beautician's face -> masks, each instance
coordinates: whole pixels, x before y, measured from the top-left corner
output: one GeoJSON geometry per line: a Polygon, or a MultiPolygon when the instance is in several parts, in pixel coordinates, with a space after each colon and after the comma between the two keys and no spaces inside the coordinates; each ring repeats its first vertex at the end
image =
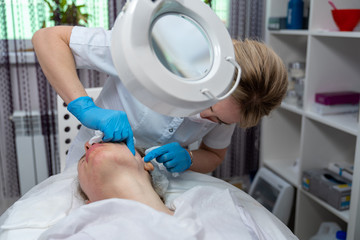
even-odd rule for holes
{"type": "Polygon", "coordinates": [[[200,115],[201,117],[217,123],[226,124],[231,124],[239,122],[240,116],[240,110],[238,105],[233,98],[231,96],[221,101],[220,101],[211,107],[201,112],[200,115]]]}
{"type": "Polygon", "coordinates": [[[85,145],[86,155],[78,162],[78,177],[81,187],[91,201],[96,201],[112,197],[108,194],[114,193],[114,184],[118,184],[118,178],[125,173],[132,174],[148,174],[144,169],[144,163],[138,152],[135,157],[124,143],[99,143],[91,145],[87,142],[85,145]]]}

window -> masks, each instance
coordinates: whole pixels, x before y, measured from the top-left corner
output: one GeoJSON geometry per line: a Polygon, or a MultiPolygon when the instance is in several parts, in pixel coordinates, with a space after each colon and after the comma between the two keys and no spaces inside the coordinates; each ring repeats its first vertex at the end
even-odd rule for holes
{"type": "Polygon", "coordinates": [[[228,28],[229,23],[230,9],[230,0],[212,0],[212,9],[225,24],[228,28]]]}
{"type": "MultiPolygon", "coordinates": [[[[55,25],[50,20],[49,8],[44,0],[0,0],[0,21],[1,25],[0,32],[0,39],[30,39],[35,32],[42,27],[44,20],[45,20],[47,26],[51,26],[55,25]]],[[[108,10],[108,0],[66,0],[69,2],[73,1],[78,5],[83,4],[87,5],[81,11],[90,14],[87,26],[92,27],[102,27],[106,29],[109,29],[108,10]]],[[[212,9],[228,27],[230,6],[230,0],[212,0],[212,9]]]]}
{"type": "MultiPolygon", "coordinates": [[[[54,25],[53,21],[50,21],[50,9],[44,0],[0,0],[0,17],[1,21],[0,39],[31,39],[33,33],[42,27],[45,19],[46,26],[52,26],[54,25]]],[[[109,28],[108,13],[108,0],[68,0],[68,3],[72,1],[78,5],[83,4],[87,5],[82,10],[83,13],[89,13],[89,17],[87,26],[94,27],[103,27],[107,29],[109,28]]]]}

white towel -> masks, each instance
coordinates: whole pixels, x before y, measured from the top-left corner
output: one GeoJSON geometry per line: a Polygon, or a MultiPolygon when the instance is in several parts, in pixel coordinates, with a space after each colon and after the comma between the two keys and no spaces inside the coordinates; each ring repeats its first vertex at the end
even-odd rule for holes
{"type": "Polygon", "coordinates": [[[89,143],[90,145],[101,142],[104,135],[103,132],[99,131],[101,130],[97,130],[96,129],[95,134],[89,141],[89,143]]]}
{"type": "MultiPolygon", "coordinates": [[[[154,190],[162,197],[164,197],[169,185],[168,174],[169,174],[165,166],[162,165],[164,164],[159,163],[154,159],[152,159],[151,162],[154,167],[154,169],[151,173],[154,190]]],[[[159,147],[160,146],[156,146],[145,150],[145,154],[147,154],[151,151],[159,147]]]]}
{"type": "MultiPolygon", "coordinates": [[[[103,136],[104,136],[103,132],[102,132],[99,130],[95,130],[95,135],[89,140],[89,144],[91,145],[93,144],[102,142],[103,136]]],[[[136,140],[134,136],[133,138],[134,142],[134,146],[136,144],[136,140]]]]}

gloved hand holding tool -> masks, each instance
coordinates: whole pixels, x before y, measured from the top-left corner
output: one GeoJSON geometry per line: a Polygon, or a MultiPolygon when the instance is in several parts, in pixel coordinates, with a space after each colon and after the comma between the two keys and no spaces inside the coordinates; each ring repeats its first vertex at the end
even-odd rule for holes
{"type": "Polygon", "coordinates": [[[151,151],[144,157],[144,162],[148,162],[155,158],[157,162],[162,163],[166,167],[168,171],[173,173],[176,172],[182,172],[186,170],[191,166],[192,162],[192,158],[190,154],[187,150],[180,146],[180,144],[176,142],[173,142],[157,148],[151,151]]]}
{"type": "Polygon", "coordinates": [[[85,126],[91,129],[98,130],[104,133],[103,141],[106,142],[112,141],[113,142],[120,142],[125,141],[127,145],[131,152],[135,155],[135,149],[134,144],[133,133],[126,114],[125,112],[106,109],[104,109],[97,107],[91,98],[87,96],[77,98],[69,103],[67,109],[85,126]]]}

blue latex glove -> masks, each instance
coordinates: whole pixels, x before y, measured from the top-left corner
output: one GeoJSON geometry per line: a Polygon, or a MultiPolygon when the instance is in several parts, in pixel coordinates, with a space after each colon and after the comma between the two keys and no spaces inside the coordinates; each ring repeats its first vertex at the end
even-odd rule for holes
{"type": "Polygon", "coordinates": [[[173,173],[176,172],[182,172],[186,170],[190,167],[192,162],[191,159],[190,155],[187,150],[180,146],[180,144],[176,142],[174,142],[157,148],[151,151],[144,157],[144,162],[148,162],[155,158],[157,162],[162,163],[166,167],[168,171],[173,173]]]}
{"type": "Polygon", "coordinates": [[[69,103],[67,109],[85,126],[89,128],[102,131],[104,134],[103,141],[106,142],[112,141],[113,142],[120,142],[125,141],[127,145],[131,152],[135,155],[135,149],[134,144],[133,133],[127,117],[126,113],[122,111],[118,111],[100,108],[96,106],[91,98],[87,96],[83,96],[85,97],[80,97],[74,100],[69,103]]]}

